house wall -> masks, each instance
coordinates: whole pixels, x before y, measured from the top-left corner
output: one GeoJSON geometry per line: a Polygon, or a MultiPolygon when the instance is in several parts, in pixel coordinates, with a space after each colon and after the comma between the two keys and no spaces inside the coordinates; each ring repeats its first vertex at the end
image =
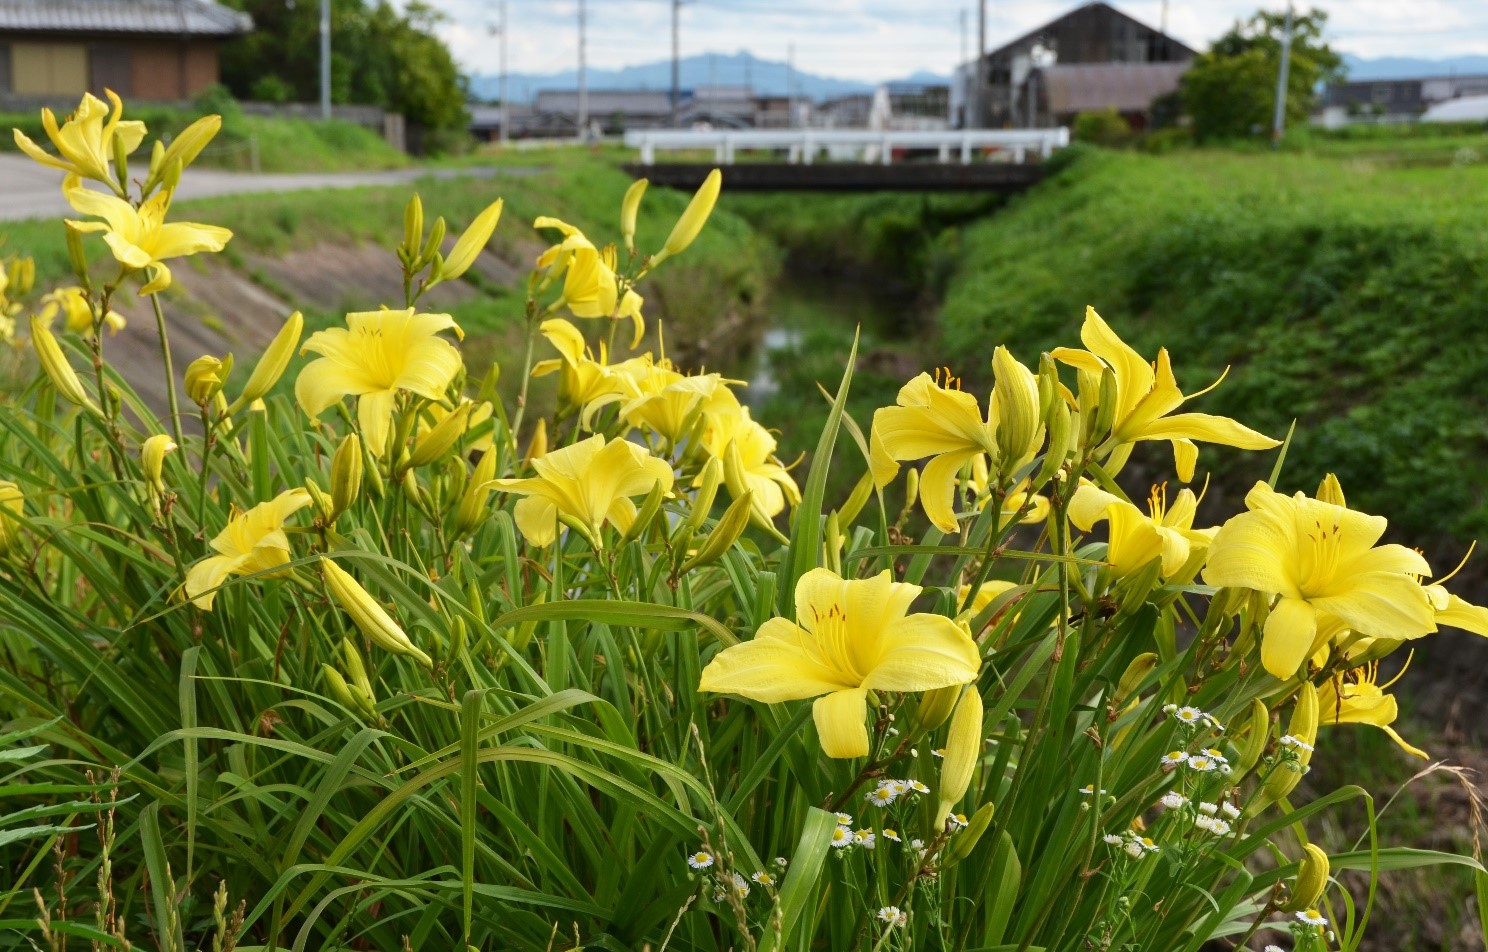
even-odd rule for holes
{"type": "Polygon", "coordinates": [[[192,98],[219,80],[218,47],[216,41],[183,41],[178,38],[40,37],[0,35],[0,92],[22,96],[79,96],[87,90],[99,94],[106,88],[136,100],[178,101],[192,98]]]}

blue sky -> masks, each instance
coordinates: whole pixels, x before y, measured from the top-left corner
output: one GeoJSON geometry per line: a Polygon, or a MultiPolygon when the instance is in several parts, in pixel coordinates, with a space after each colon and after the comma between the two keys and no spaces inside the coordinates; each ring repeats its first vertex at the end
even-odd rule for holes
{"type": "MultiPolygon", "coordinates": [[[[682,11],[681,47],[683,55],[746,49],[763,58],[784,60],[793,45],[796,65],[814,73],[868,81],[891,78],[922,70],[946,73],[962,54],[961,11],[966,9],[969,43],[975,44],[975,0],[688,0],[682,11]]],[[[1325,0],[1316,4],[1330,13],[1330,37],[1336,48],[1369,58],[1390,55],[1436,57],[1488,52],[1488,4],[1480,0],[1325,0]]],[[[611,68],[670,57],[670,0],[588,0],[588,62],[611,68]]],[[[510,21],[509,68],[519,72],[550,72],[574,66],[577,57],[576,0],[507,0],[510,21]]],[[[449,19],[441,32],[466,71],[493,74],[497,68],[496,42],[489,29],[497,20],[497,0],[431,0],[449,19]]],[[[1259,0],[1169,0],[1169,32],[1198,48],[1256,9],[1259,0]]],[[[1079,0],[989,0],[988,44],[991,48],[1072,8],[1079,0]]],[[[1116,7],[1157,26],[1163,0],[1118,0],[1116,7]]],[[[1280,10],[1283,0],[1271,0],[1268,6],[1280,10]]]]}

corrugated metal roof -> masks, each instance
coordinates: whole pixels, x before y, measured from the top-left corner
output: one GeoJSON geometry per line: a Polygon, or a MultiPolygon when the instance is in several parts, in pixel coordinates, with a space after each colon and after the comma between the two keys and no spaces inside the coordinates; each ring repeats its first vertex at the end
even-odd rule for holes
{"type": "Polygon", "coordinates": [[[1059,115],[1111,108],[1124,112],[1144,111],[1149,108],[1153,99],[1177,89],[1181,77],[1191,64],[1184,63],[1128,63],[1055,66],[1042,69],[1040,74],[1046,90],[1049,113],[1059,115]]]}
{"type": "Polygon", "coordinates": [[[208,0],[0,0],[0,32],[187,35],[206,36],[232,36],[252,30],[252,17],[208,0]]]}

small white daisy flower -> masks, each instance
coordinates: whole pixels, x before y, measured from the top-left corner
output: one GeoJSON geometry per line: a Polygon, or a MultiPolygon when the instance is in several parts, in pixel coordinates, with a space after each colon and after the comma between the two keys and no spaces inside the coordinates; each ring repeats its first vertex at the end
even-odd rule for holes
{"type": "Polygon", "coordinates": [[[1159,852],[1160,848],[1151,838],[1145,837],[1133,836],[1133,842],[1137,843],[1145,852],[1159,852]]]}
{"type": "Polygon", "coordinates": [[[1127,855],[1134,859],[1139,859],[1143,857],[1144,851],[1141,845],[1135,841],[1129,841],[1124,844],[1123,848],[1127,855]]]}
{"type": "Polygon", "coordinates": [[[918,838],[912,838],[909,845],[913,849],[918,850],[922,850],[925,845],[923,840],[918,838]]]}
{"type": "Polygon", "coordinates": [[[750,878],[754,883],[765,886],[773,886],[775,882],[774,877],[766,872],[760,871],[752,874],[750,878]]]}
{"type": "Polygon", "coordinates": [[[695,870],[701,870],[711,867],[714,863],[714,857],[709,853],[701,850],[692,854],[687,857],[687,862],[690,867],[695,870]]]}
{"type": "Polygon", "coordinates": [[[945,748],[938,748],[931,751],[932,756],[938,759],[943,759],[945,756],[945,748]]]}
{"type": "Polygon", "coordinates": [[[1199,772],[1209,772],[1214,770],[1219,765],[1211,758],[1204,755],[1194,755],[1187,758],[1187,766],[1192,769],[1199,772]]]}
{"type": "Polygon", "coordinates": [[[1268,944],[1263,948],[1262,952],[1285,952],[1281,947],[1274,944],[1268,944]]]}
{"type": "Polygon", "coordinates": [[[883,784],[865,794],[865,798],[874,806],[882,808],[890,805],[897,799],[898,791],[892,786],[883,784]]]}
{"type": "Polygon", "coordinates": [[[908,914],[896,906],[884,906],[877,912],[876,917],[891,928],[907,925],[908,914]]]}
{"type": "Polygon", "coordinates": [[[853,837],[855,844],[861,846],[867,850],[871,850],[875,849],[876,841],[875,833],[870,829],[861,829],[853,832],[853,837]]]}
{"type": "Polygon", "coordinates": [[[1227,762],[1227,757],[1219,750],[1212,748],[1207,748],[1202,751],[1203,753],[1209,756],[1219,763],[1223,763],[1227,762]]]}
{"type": "Polygon", "coordinates": [[[912,793],[923,795],[930,793],[930,788],[925,784],[918,780],[911,780],[907,782],[909,789],[912,793]]]}
{"type": "Polygon", "coordinates": [[[1206,719],[1205,713],[1199,709],[1191,706],[1185,706],[1177,709],[1172,716],[1181,722],[1188,725],[1196,724],[1206,719]]]}
{"type": "Polygon", "coordinates": [[[1180,809],[1187,805],[1189,801],[1182,795],[1175,791],[1170,791],[1163,796],[1160,802],[1163,807],[1172,810],[1180,809]]]}
{"type": "Polygon", "coordinates": [[[1178,705],[1169,702],[1162,707],[1162,712],[1166,715],[1172,716],[1178,709],[1178,705]]]}
{"type": "MultiPolygon", "coordinates": [[[[1093,784],[1088,784],[1078,790],[1080,794],[1087,796],[1094,794],[1095,789],[1093,784]]],[[[1100,795],[1106,795],[1108,792],[1104,787],[1100,791],[1100,795]]]]}
{"type": "Polygon", "coordinates": [[[741,898],[747,897],[750,893],[750,886],[743,876],[734,872],[731,876],[732,887],[736,895],[741,898]]]}
{"type": "Polygon", "coordinates": [[[721,903],[725,901],[727,897],[727,893],[721,887],[715,889],[712,895],[712,898],[715,903],[721,903]]]}
{"type": "Polygon", "coordinates": [[[837,812],[835,815],[839,825],[844,826],[851,826],[854,819],[852,815],[844,812],[837,812]]]}
{"type": "Polygon", "coordinates": [[[1220,809],[1225,815],[1231,819],[1239,819],[1242,814],[1241,810],[1229,801],[1226,801],[1220,804],[1220,809]]]}
{"type": "Polygon", "coordinates": [[[831,835],[830,845],[835,848],[844,848],[853,845],[853,835],[851,829],[845,826],[840,825],[834,829],[831,835]]]}
{"type": "Polygon", "coordinates": [[[903,842],[902,841],[900,834],[895,830],[891,828],[885,828],[881,831],[881,835],[887,840],[897,843],[903,842]]]}
{"type": "Polygon", "coordinates": [[[1102,841],[1111,846],[1121,846],[1126,842],[1121,836],[1114,834],[1107,834],[1102,837],[1102,841]]]}
{"type": "Polygon", "coordinates": [[[1174,766],[1180,765],[1188,761],[1189,755],[1185,752],[1181,750],[1173,750],[1163,756],[1161,759],[1162,764],[1174,766]]]}
{"type": "Polygon", "coordinates": [[[1283,747],[1292,748],[1310,753],[1315,751],[1314,746],[1293,735],[1288,734],[1281,737],[1279,742],[1283,747]]]}
{"type": "Polygon", "coordinates": [[[1207,713],[1204,716],[1205,720],[1217,731],[1223,733],[1226,729],[1222,723],[1212,715],[1207,713]]]}
{"type": "Polygon", "coordinates": [[[1317,927],[1324,927],[1328,925],[1328,920],[1324,917],[1315,909],[1307,909],[1309,910],[1300,911],[1295,914],[1297,919],[1301,922],[1306,925],[1317,927]]]}
{"type": "Polygon", "coordinates": [[[967,817],[962,813],[957,813],[948,818],[952,833],[966,828],[969,824],[967,817]]]}
{"type": "Polygon", "coordinates": [[[1208,802],[1198,802],[1197,809],[1202,813],[1212,817],[1217,815],[1219,808],[1217,804],[1208,802]]]}

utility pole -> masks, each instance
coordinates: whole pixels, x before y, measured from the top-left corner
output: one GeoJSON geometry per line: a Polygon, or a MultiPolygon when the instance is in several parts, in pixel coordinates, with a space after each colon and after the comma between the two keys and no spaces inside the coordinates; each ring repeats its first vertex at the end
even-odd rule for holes
{"type": "Polygon", "coordinates": [[[1273,119],[1272,142],[1273,150],[1279,149],[1285,126],[1285,116],[1287,99],[1290,55],[1293,36],[1293,11],[1292,4],[1289,0],[1286,14],[1282,44],[1273,119]]]}
{"type": "MultiPolygon", "coordinates": [[[[968,61],[967,49],[968,37],[968,10],[963,7],[959,13],[960,43],[960,55],[958,60],[959,68],[964,70],[968,61]]],[[[968,125],[967,120],[969,113],[969,98],[963,98],[961,127],[965,129],[968,125]]]]}
{"type": "Polygon", "coordinates": [[[331,19],[330,0],[321,0],[320,9],[320,97],[321,119],[326,120],[331,118],[331,19]]]}
{"type": "Polygon", "coordinates": [[[671,125],[675,128],[680,125],[680,47],[679,43],[680,23],[680,10],[683,0],[672,0],[671,22],[672,36],[671,91],[670,99],[671,115],[671,125]]]}
{"type": "Polygon", "coordinates": [[[794,59],[794,44],[790,44],[788,48],[787,71],[787,82],[786,86],[787,96],[787,126],[791,128],[795,127],[795,82],[794,59]]]}
{"type": "Polygon", "coordinates": [[[968,128],[983,128],[985,110],[983,99],[986,82],[985,60],[987,0],[978,0],[978,27],[975,57],[973,95],[967,99],[971,106],[968,128]]]}
{"type": "Polygon", "coordinates": [[[509,140],[509,130],[510,116],[507,71],[507,53],[508,19],[507,0],[499,0],[500,24],[492,30],[498,33],[499,37],[498,51],[499,55],[499,93],[501,106],[500,117],[499,142],[504,145],[509,140]]]}
{"type": "Polygon", "coordinates": [[[587,140],[589,123],[585,41],[586,15],[586,7],[585,0],[579,0],[578,5],[578,94],[577,135],[580,140],[587,140]]]}

